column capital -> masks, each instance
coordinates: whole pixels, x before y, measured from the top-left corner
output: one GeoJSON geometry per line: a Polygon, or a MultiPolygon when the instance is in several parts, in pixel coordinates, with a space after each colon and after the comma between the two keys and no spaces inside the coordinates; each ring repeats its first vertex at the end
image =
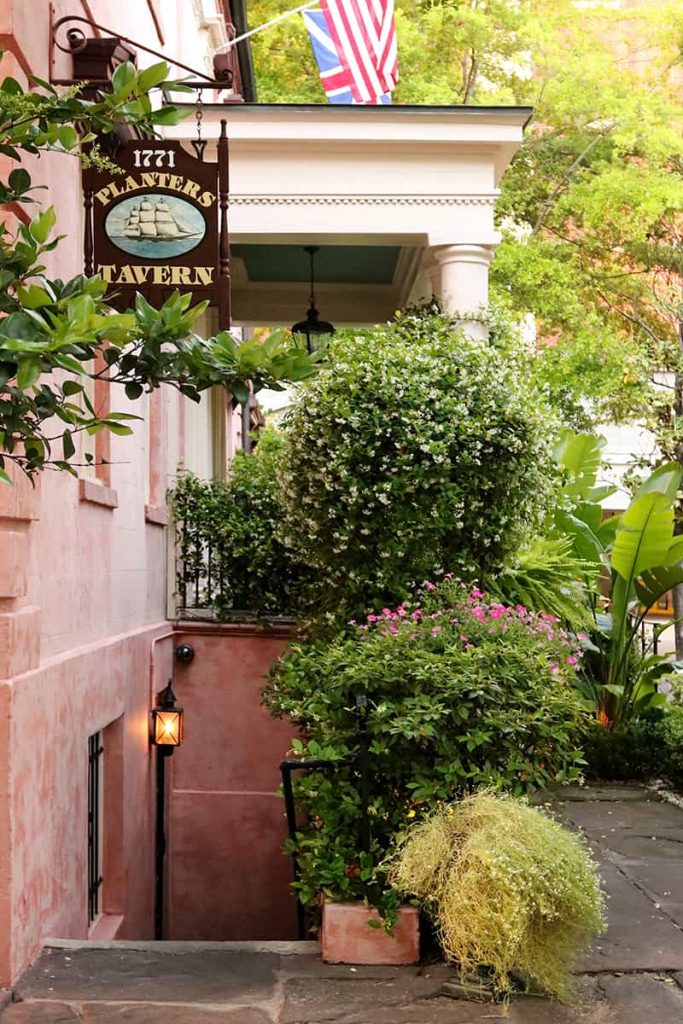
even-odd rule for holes
{"type": "Polygon", "coordinates": [[[440,266],[451,263],[467,263],[476,264],[488,268],[493,258],[494,251],[492,246],[470,244],[472,243],[457,243],[445,244],[441,243],[430,247],[429,251],[434,261],[440,266]]]}

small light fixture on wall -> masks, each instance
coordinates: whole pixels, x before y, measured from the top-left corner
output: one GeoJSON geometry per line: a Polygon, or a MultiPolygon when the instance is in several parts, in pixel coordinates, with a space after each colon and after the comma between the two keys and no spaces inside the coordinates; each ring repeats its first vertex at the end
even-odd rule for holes
{"type": "Polygon", "coordinates": [[[166,805],[166,775],[165,766],[168,758],[183,741],[184,725],[184,709],[177,705],[171,678],[166,687],[157,694],[157,703],[151,710],[150,744],[156,748],[156,792],[155,859],[154,933],[157,940],[164,939],[164,867],[166,848],[166,831],[165,827],[166,805]]]}
{"type": "Polygon", "coordinates": [[[167,685],[159,694],[157,705],[151,709],[152,722],[151,739],[152,744],[163,749],[163,753],[168,755],[173,753],[174,748],[182,744],[184,729],[184,709],[176,704],[176,698],[172,687],[172,683],[170,679],[167,685]]]}
{"type": "Polygon", "coordinates": [[[304,251],[309,254],[310,264],[310,305],[306,314],[306,319],[293,325],[291,329],[293,334],[303,336],[309,353],[314,353],[320,348],[323,341],[334,334],[335,327],[328,322],[320,320],[318,311],[315,305],[314,278],[314,257],[320,248],[316,246],[305,246],[304,251]]]}

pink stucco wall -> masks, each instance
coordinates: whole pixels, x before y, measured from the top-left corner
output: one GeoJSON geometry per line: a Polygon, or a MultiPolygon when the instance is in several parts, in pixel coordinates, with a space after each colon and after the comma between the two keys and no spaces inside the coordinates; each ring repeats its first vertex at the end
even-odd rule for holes
{"type": "MultiPolygon", "coordinates": [[[[36,953],[47,936],[87,938],[87,736],[105,728],[105,817],[104,916],[97,926],[109,937],[149,938],[153,929],[154,782],[148,739],[148,713],[154,694],[173,672],[173,644],[167,620],[167,542],[162,513],[150,514],[150,507],[162,501],[169,464],[149,462],[168,457],[164,422],[157,419],[158,436],[148,438],[146,397],[133,405],[121,394],[111,393],[110,407],[142,416],[132,438],[111,437],[111,468],[80,480],[48,471],[35,488],[19,476],[12,488],[0,486],[0,987],[11,983],[36,953]]],[[[194,8],[183,0],[79,0],[53,0],[55,19],[67,14],[83,15],[203,69],[207,50],[207,34],[196,29],[194,8]]],[[[81,271],[82,211],[79,162],[68,155],[50,154],[25,162],[36,184],[46,185],[39,202],[55,204],[59,231],[68,235],[49,259],[48,275],[66,278],[81,271]]],[[[46,0],[0,0],[0,47],[6,51],[1,70],[26,84],[28,74],[49,78],[49,5],[46,0]]],[[[71,58],[57,53],[53,71],[64,78],[71,73],[71,58]]],[[[141,68],[155,59],[139,53],[141,68]]],[[[6,160],[0,163],[3,178],[10,168],[6,160]]]]}
{"type": "Polygon", "coordinates": [[[248,627],[188,627],[184,624],[177,641],[193,644],[196,656],[190,665],[178,667],[175,678],[176,693],[185,710],[185,743],[171,758],[168,848],[168,938],[230,940],[296,939],[296,907],[290,888],[292,865],[281,851],[287,834],[283,800],[277,793],[280,782],[279,765],[290,749],[293,730],[290,722],[273,720],[261,706],[261,693],[266,673],[288,643],[288,630],[262,632],[248,627]]]}

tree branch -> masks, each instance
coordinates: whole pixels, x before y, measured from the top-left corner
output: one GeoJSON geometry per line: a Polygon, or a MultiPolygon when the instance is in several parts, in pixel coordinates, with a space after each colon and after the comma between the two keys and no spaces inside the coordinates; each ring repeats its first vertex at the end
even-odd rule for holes
{"type": "Polygon", "coordinates": [[[607,128],[600,132],[596,136],[590,143],[576,158],[553,190],[551,194],[543,205],[531,233],[530,237],[534,237],[542,227],[546,216],[557,197],[576,171],[599,142],[610,132],[614,129],[616,123],[613,123],[607,128]]]}

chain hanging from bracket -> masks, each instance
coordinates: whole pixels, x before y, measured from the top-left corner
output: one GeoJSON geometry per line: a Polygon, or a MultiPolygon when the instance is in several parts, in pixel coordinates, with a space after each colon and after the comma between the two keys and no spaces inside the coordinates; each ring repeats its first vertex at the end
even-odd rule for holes
{"type": "Polygon", "coordinates": [[[197,138],[191,141],[191,143],[195,151],[198,160],[203,162],[204,154],[207,144],[207,140],[202,138],[203,106],[203,90],[199,89],[197,93],[196,109],[195,114],[196,128],[197,138]]]}

